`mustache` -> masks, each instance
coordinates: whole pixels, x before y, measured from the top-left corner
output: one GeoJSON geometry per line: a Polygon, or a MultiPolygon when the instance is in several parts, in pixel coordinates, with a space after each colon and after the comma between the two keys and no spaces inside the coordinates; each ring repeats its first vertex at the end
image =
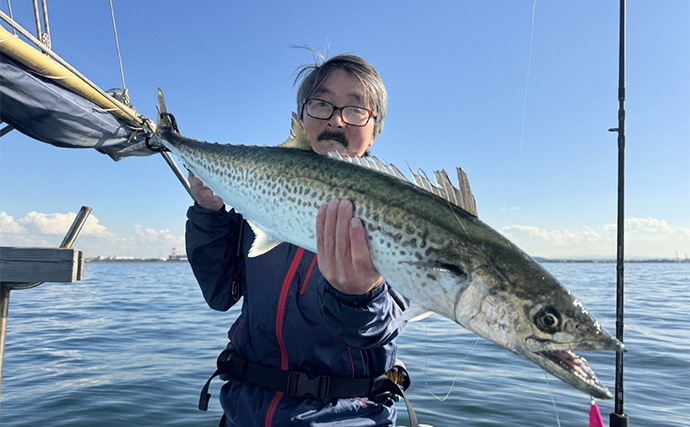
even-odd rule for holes
{"type": "Polygon", "coordinates": [[[320,134],[317,139],[318,141],[325,140],[333,140],[341,143],[345,147],[347,148],[349,144],[347,139],[344,133],[330,130],[326,130],[320,134]]]}

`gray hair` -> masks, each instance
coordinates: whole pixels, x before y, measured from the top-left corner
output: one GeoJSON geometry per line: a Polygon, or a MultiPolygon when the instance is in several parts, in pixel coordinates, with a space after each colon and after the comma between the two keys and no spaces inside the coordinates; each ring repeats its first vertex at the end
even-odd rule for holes
{"type": "Polygon", "coordinates": [[[313,93],[317,91],[335,69],[342,69],[354,77],[361,83],[364,90],[365,101],[374,112],[375,120],[373,132],[374,139],[378,138],[382,131],[387,112],[388,96],[382,78],[373,66],[361,57],[347,54],[341,54],[326,60],[321,54],[317,56],[314,63],[302,67],[298,70],[295,80],[295,84],[301,81],[297,95],[297,110],[301,119],[303,118],[303,104],[313,93]]]}

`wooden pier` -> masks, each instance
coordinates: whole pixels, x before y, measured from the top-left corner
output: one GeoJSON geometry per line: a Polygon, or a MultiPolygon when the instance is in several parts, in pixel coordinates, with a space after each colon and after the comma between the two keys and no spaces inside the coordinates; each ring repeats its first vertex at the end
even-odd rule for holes
{"type": "Polygon", "coordinates": [[[75,282],[83,279],[85,259],[83,252],[71,248],[71,247],[91,211],[89,207],[82,207],[59,248],[4,247],[0,247],[0,393],[2,388],[2,377],[9,310],[9,303],[10,291],[30,289],[38,286],[45,282],[75,282]]]}

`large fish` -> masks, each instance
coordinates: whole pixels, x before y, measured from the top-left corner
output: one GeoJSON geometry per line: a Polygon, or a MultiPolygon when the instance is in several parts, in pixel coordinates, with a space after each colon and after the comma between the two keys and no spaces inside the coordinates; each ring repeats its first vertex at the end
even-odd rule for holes
{"type": "MultiPolygon", "coordinates": [[[[316,253],[316,218],[319,208],[333,198],[351,200],[366,229],[373,263],[388,283],[412,301],[415,305],[404,317],[410,318],[425,311],[433,311],[454,321],[478,335],[530,360],[566,383],[596,398],[610,398],[611,394],[583,359],[570,350],[624,350],[623,344],[606,332],[577,299],[539,264],[504,237],[476,217],[471,202],[462,209],[457,198],[460,192],[453,188],[445,172],[437,173],[438,185],[434,186],[423,176],[414,176],[415,183],[408,182],[398,170],[375,159],[347,158],[319,155],[311,150],[306,132],[300,120],[293,113],[291,137],[280,147],[264,147],[208,143],[184,137],[173,131],[167,114],[162,114],[153,141],[174,153],[205,185],[246,218],[256,235],[249,256],[259,256],[282,242],[289,242],[316,253]]],[[[159,111],[165,112],[165,104],[159,91],[159,111]]]]}

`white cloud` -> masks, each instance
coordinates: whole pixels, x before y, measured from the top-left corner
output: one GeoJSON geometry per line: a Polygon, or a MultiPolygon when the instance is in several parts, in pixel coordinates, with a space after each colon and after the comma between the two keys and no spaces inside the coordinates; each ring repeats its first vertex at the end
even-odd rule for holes
{"type": "MultiPolygon", "coordinates": [[[[556,258],[616,257],[616,225],[607,225],[599,228],[585,227],[576,230],[568,229],[547,229],[526,225],[512,225],[499,230],[508,238],[532,256],[556,258]]],[[[176,234],[167,229],[157,229],[141,225],[134,225],[130,233],[114,234],[94,216],[90,215],[73,247],[85,253],[87,257],[104,256],[124,256],[138,258],[150,258],[167,257],[174,250],[179,254],[185,253],[185,242],[183,234],[176,234]]],[[[690,228],[676,227],[663,220],[651,218],[628,218],[626,222],[626,257],[665,258],[685,257],[690,254],[690,228]]],[[[0,245],[8,246],[57,247],[77,214],[71,213],[46,213],[30,212],[18,220],[4,212],[0,212],[0,245]]]]}
{"type": "MultiPolygon", "coordinates": [[[[64,214],[58,213],[46,214],[33,211],[17,221],[23,227],[43,235],[55,235],[64,236],[75,219],[77,214],[72,212],[64,214]]],[[[80,233],[81,235],[96,236],[106,236],[110,234],[94,215],[90,215],[87,219],[80,233]]]]}
{"type": "Polygon", "coordinates": [[[19,234],[25,231],[23,227],[16,222],[13,217],[9,215],[4,212],[0,212],[0,234],[19,234]]]}
{"type": "MultiPolygon", "coordinates": [[[[598,230],[587,227],[577,230],[547,230],[532,226],[515,225],[502,228],[501,232],[520,247],[531,255],[556,258],[577,257],[615,257],[617,236],[616,225],[607,225],[598,230]]],[[[649,218],[630,218],[625,220],[625,257],[668,258],[683,257],[690,252],[690,229],[682,227],[674,227],[664,220],[649,218]]]]}
{"type": "Polygon", "coordinates": [[[184,253],[185,241],[184,236],[173,234],[169,229],[157,230],[150,228],[146,228],[140,225],[135,225],[135,236],[134,241],[141,243],[160,246],[164,244],[168,251],[172,248],[176,248],[178,253],[184,253]]]}
{"type": "MultiPolygon", "coordinates": [[[[133,226],[131,234],[123,235],[117,235],[109,231],[94,215],[90,215],[84,225],[73,247],[84,252],[87,257],[106,256],[118,256],[138,258],[150,258],[167,257],[175,247],[177,254],[184,254],[185,249],[184,235],[177,235],[166,229],[158,230],[140,225],[133,226]]],[[[21,218],[16,219],[4,212],[0,212],[0,244],[4,246],[58,247],[76,216],[75,213],[47,213],[30,212],[21,218]]]]}

